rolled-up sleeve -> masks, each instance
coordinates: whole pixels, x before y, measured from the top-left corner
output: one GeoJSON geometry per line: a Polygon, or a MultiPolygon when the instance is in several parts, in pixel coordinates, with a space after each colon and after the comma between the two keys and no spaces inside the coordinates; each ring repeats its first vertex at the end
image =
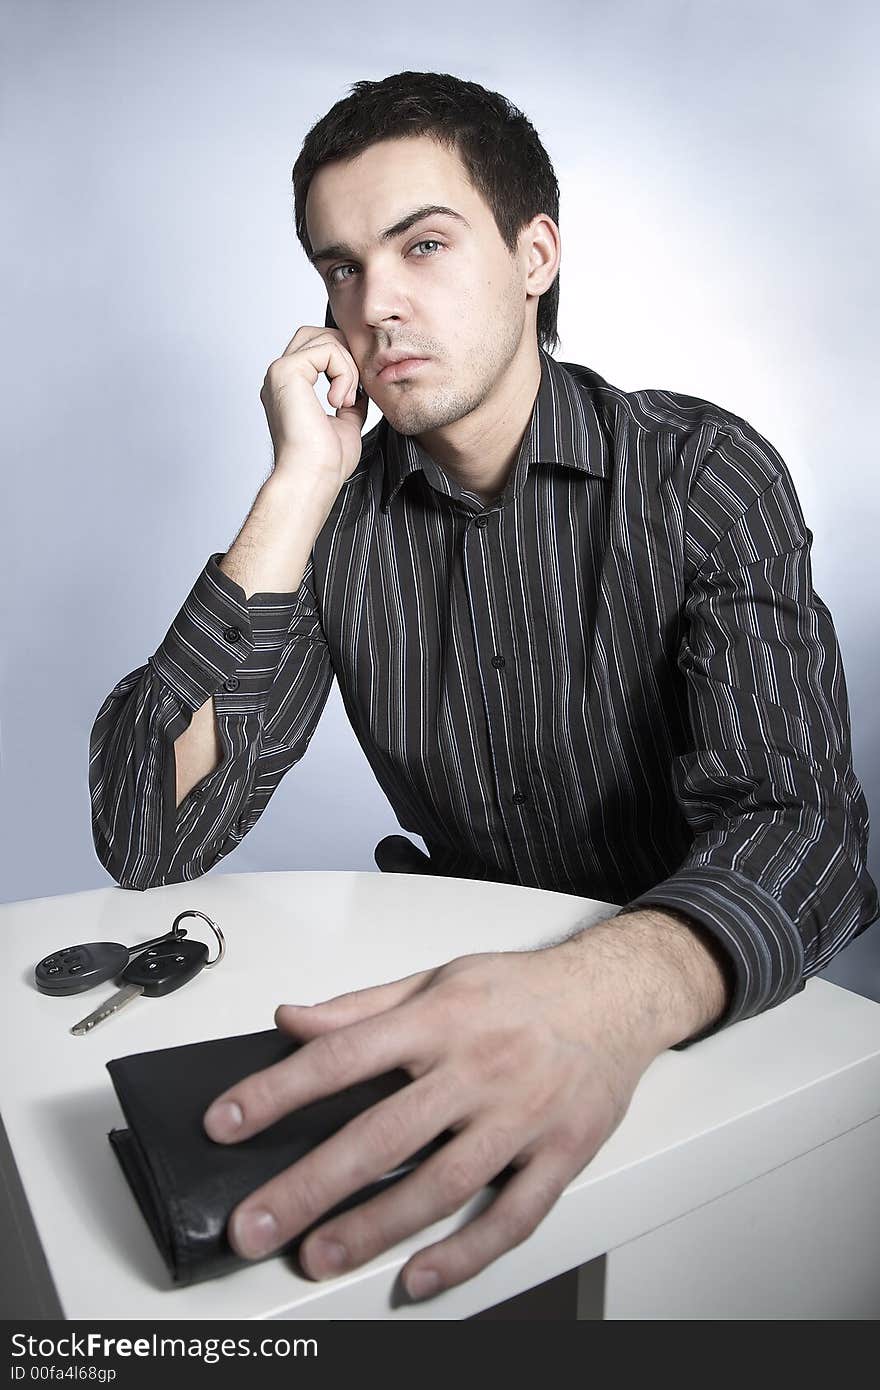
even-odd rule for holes
{"type": "Polygon", "coordinates": [[[333,673],[311,583],[311,561],[295,594],[245,594],[219,567],[217,555],[210,557],[164,639],[149,661],[120,680],[100,709],[91,734],[89,775],[94,845],[101,863],[121,886],[140,889],[199,877],[237,846],[259,818],[281,778],[304,754],[332,687],[333,673]],[[222,750],[221,762],[177,805],[174,742],[189,726],[194,713],[212,697],[222,750]]]}
{"type": "Polygon", "coordinates": [[[868,807],[852,765],[848,701],[843,666],[831,615],[813,588],[810,555],[812,538],[784,464],[717,541],[689,580],[678,660],[685,681],[692,742],[671,768],[675,797],[695,836],[689,852],[677,871],[620,909],[622,914],[653,906],[682,912],[711,935],[730,967],[730,1007],[716,1024],[677,1046],[682,1047],[787,1000],[878,916],[877,890],[867,871],[868,807]]]}

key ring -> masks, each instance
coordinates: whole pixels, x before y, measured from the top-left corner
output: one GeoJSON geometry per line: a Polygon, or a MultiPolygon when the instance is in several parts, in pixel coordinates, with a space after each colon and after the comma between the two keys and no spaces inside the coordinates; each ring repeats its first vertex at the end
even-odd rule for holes
{"type": "Polygon", "coordinates": [[[182,912],[175,918],[172,929],[172,936],[175,937],[181,934],[178,930],[178,923],[187,917],[198,917],[207,923],[217,939],[218,945],[218,953],[214,960],[206,961],[203,968],[209,968],[220,962],[226,953],[225,941],[222,931],[210,918],[200,911],[191,909],[182,912]]]}

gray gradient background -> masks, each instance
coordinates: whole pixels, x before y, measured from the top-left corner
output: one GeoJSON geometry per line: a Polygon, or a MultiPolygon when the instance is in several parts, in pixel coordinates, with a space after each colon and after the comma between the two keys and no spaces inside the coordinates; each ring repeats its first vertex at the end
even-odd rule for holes
{"type": "MultiPolygon", "coordinates": [[[[5,0],[2,19],[3,284],[4,558],[0,684],[0,899],[10,901],[109,885],[91,846],[87,784],[87,738],[99,705],[116,681],[153,652],[210,552],[227,549],[271,463],[271,444],[259,395],[265,371],[301,323],[323,323],[324,297],[293,233],[290,171],[306,129],[360,77],[377,78],[404,68],[446,70],[504,92],[530,116],[553,159],[562,189],[561,359],[585,363],[622,388],[663,387],[706,397],[749,419],[786,458],[814,537],[814,583],[835,617],[850,693],[855,765],[875,814],[880,806],[877,597],[880,592],[875,434],[878,210],[878,7],[868,3],[633,0],[384,7],[225,0],[221,3],[5,0]]],[[[399,828],[350,729],[335,687],[307,756],[284,780],[262,820],[221,870],[372,868],[375,841],[399,828]]],[[[880,999],[880,927],[838,957],[827,976],[880,999]]]]}

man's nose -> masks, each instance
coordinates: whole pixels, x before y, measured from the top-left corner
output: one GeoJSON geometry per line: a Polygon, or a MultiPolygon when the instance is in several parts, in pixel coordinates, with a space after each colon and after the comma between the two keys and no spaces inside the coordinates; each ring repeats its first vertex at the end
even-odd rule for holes
{"type": "Polygon", "coordinates": [[[364,270],[362,284],[362,315],[367,326],[374,327],[381,326],[389,322],[405,322],[408,316],[408,307],[399,283],[388,272],[374,271],[369,273],[364,270]]]}

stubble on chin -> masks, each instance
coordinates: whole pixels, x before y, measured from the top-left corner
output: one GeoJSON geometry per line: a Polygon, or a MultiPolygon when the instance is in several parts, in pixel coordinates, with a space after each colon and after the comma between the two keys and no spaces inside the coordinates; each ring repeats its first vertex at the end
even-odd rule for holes
{"type": "Polygon", "coordinates": [[[458,391],[437,391],[429,393],[422,389],[408,394],[400,393],[400,399],[390,404],[384,413],[391,426],[401,435],[416,436],[448,426],[471,412],[480,404],[484,393],[479,388],[470,392],[458,391]]]}
{"type": "Polygon", "coordinates": [[[516,286],[510,285],[511,302],[501,319],[506,329],[498,340],[489,335],[478,347],[472,348],[466,367],[457,381],[439,385],[434,389],[417,377],[409,383],[404,382],[391,386],[390,399],[380,408],[391,426],[401,435],[418,436],[449,426],[477,409],[491,392],[499,376],[514,357],[523,332],[523,310],[516,286]]]}
{"type": "Polygon", "coordinates": [[[460,420],[478,408],[492,389],[497,369],[494,359],[482,354],[477,360],[472,362],[463,380],[439,385],[433,389],[418,380],[394,387],[397,397],[388,403],[388,409],[383,412],[394,429],[402,435],[418,436],[446,427],[460,420]]]}

